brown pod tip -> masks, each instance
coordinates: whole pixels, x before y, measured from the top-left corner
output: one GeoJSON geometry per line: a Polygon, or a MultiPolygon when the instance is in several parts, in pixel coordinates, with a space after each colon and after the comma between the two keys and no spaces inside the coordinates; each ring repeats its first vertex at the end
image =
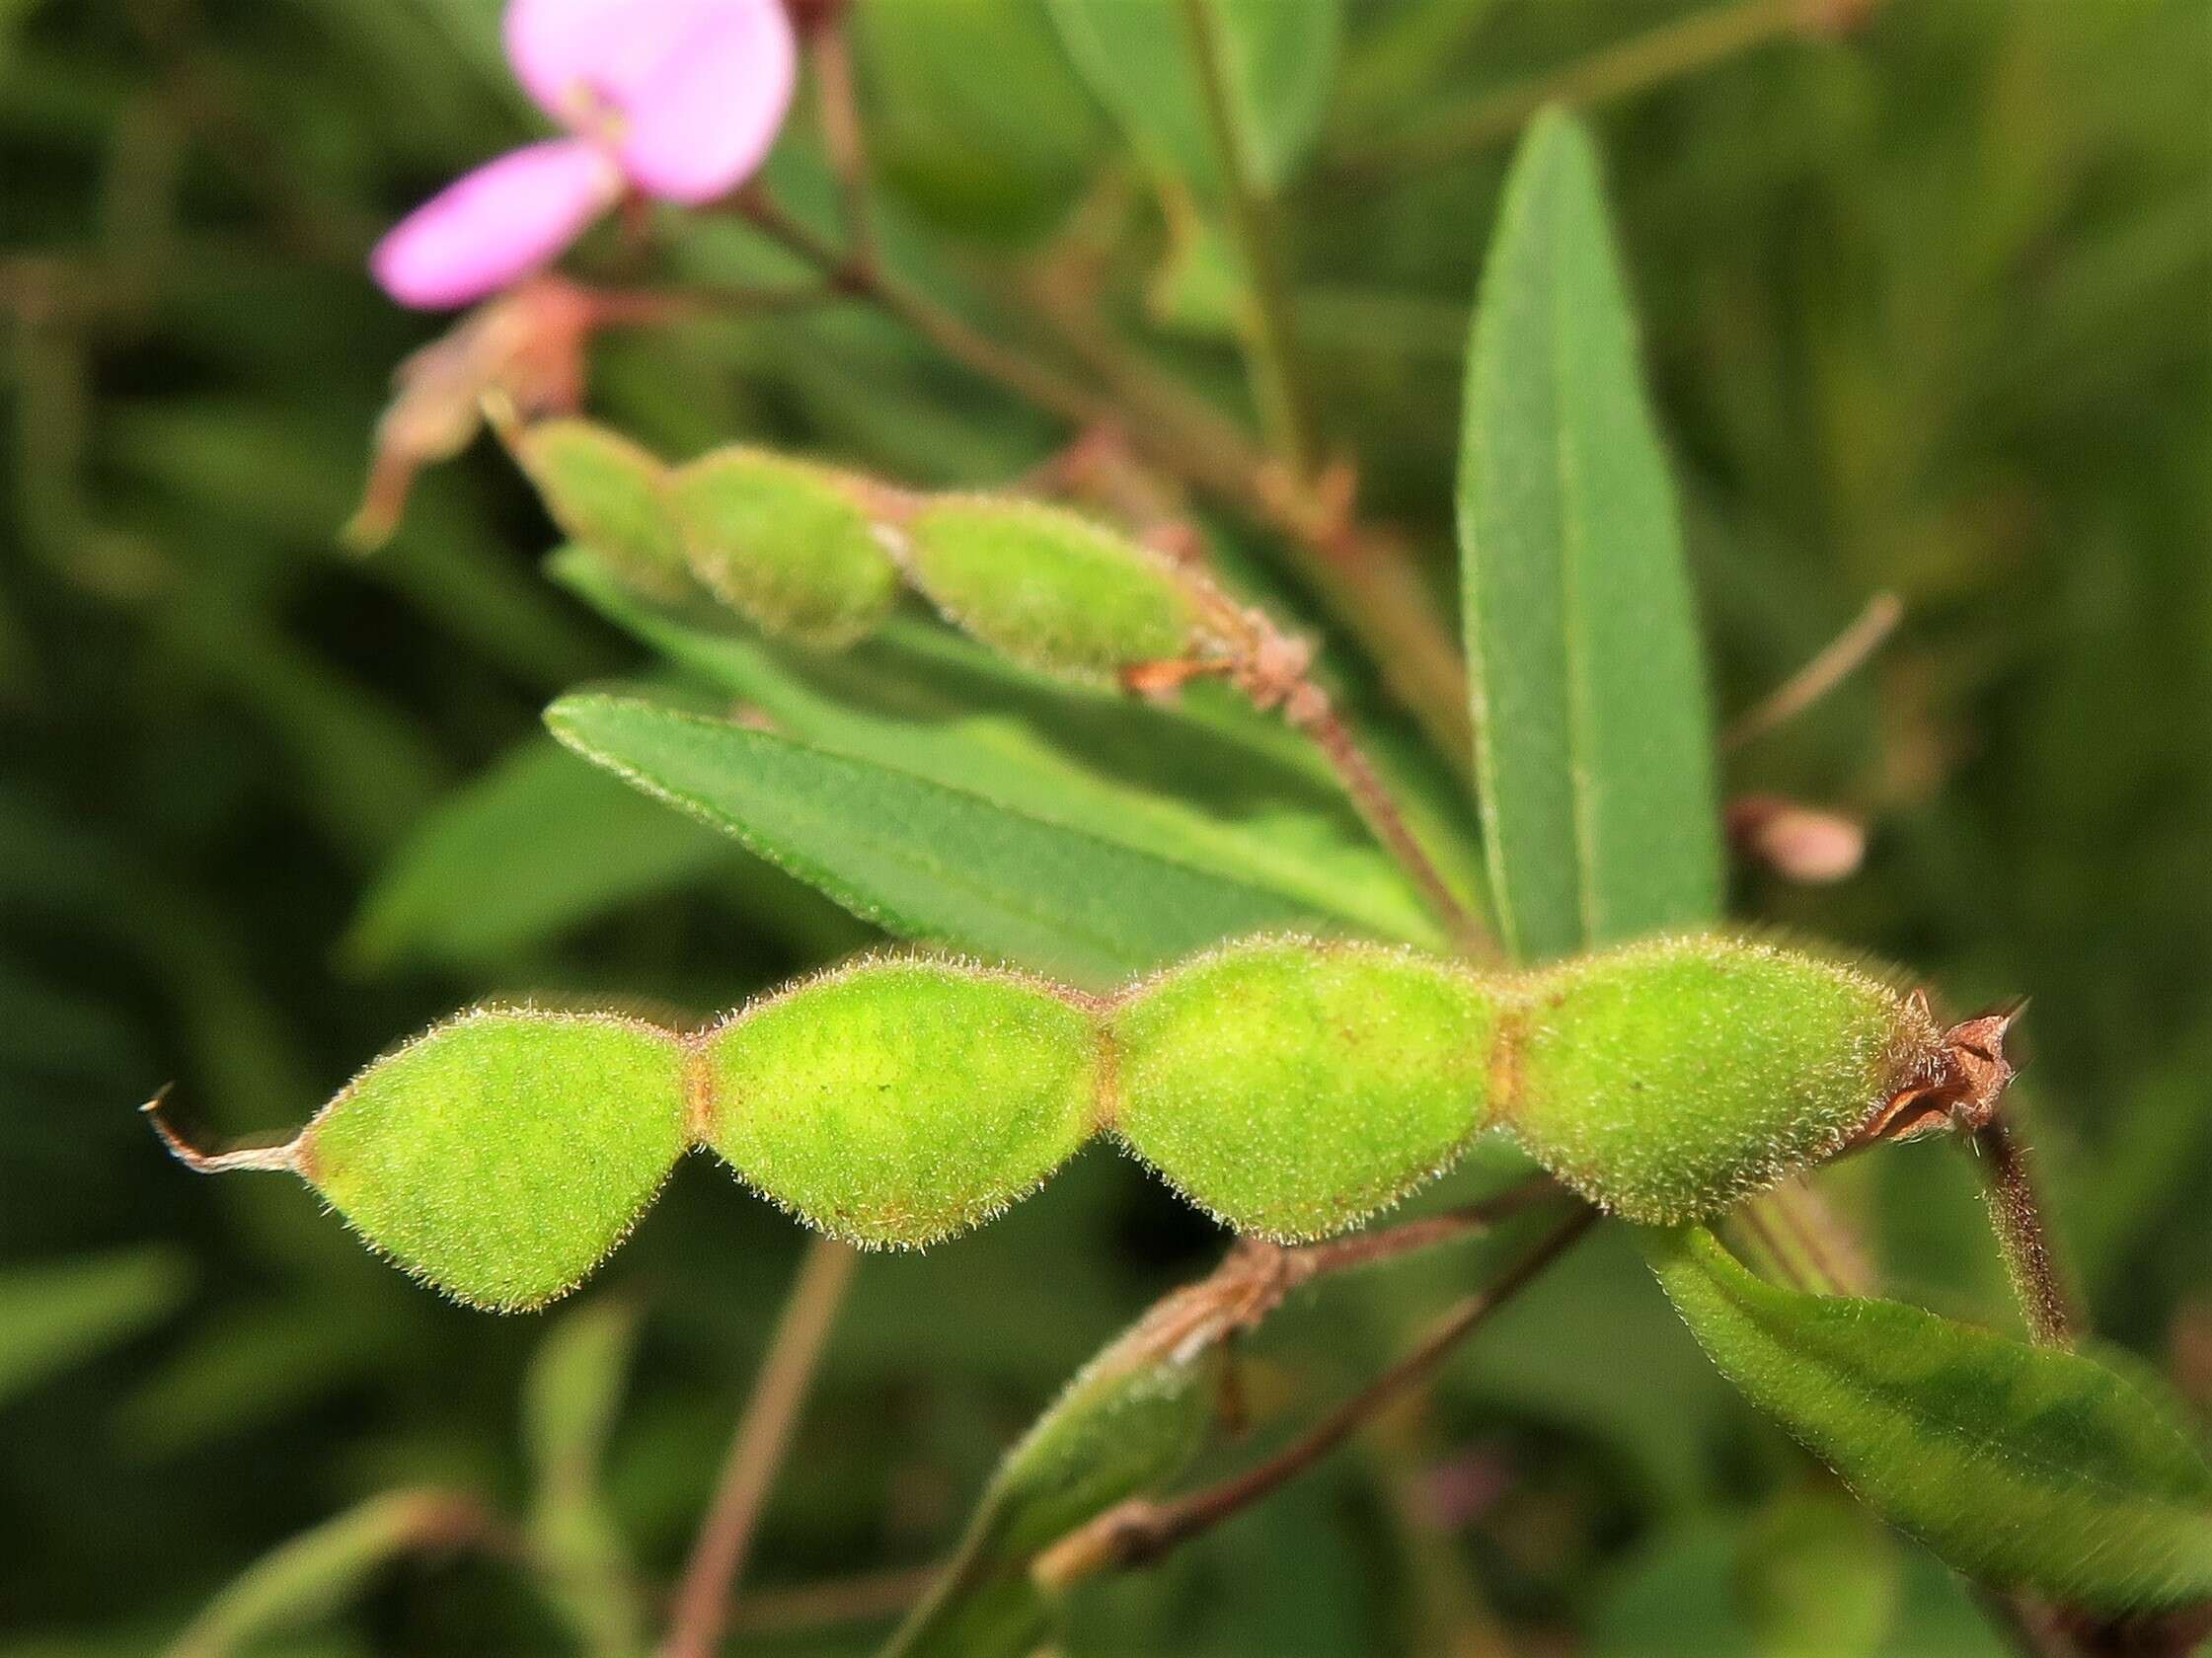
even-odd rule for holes
{"type": "Polygon", "coordinates": [[[198,1173],[216,1173],[237,1170],[298,1171],[298,1140],[274,1147],[246,1148],[223,1153],[207,1153],[187,1142],[168,1121],[163,1110],[171,1088],[165,1086],[140,1108],[167,1149],[183,1165],[198,1173]]]}
{"type": "MultiPolygon", "coordinates": [[[[1957,1023],[1945,1032],[1938,1055],[1928,1072],[1887,1098],[1860,1132],[1861,1141],[1911,1139],[1948,1127],[1969,1133],[1984,1127],[1995,1117],[2000,1099],[2017,1073],[2004,1052],[2005,1036],[2027,1004],[2023,997],[2000,1009],[1957,1023]]],[[[1925,1010],[1925,998],[1917,990],[1913,996],[1925,1010]]]]}

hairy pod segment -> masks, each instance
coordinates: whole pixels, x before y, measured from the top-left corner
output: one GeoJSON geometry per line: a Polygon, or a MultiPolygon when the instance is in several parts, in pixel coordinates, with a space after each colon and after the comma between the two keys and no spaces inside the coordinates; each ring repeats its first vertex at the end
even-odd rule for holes
{"type": "Polygon", "coordinates": [[[1390,948],[1281,941],[1235,946],[1169,971],[1135,991],[1109,1019],[1117,1066],[1112,1121],[1125,1142],[1190,1199],[1239,1231],[1294,1242],[1335,1232],[1394,1202],[1439,1170],[1488,1122],[1487,1068],[1497,1025],[1496,997],[1480,979],[1449,964],[1390,948]]]}
{"type": "Polygon", "coordinates": [[[685,1147],[683,1044],[669,1031],[615,1016],[521,1010],[484,1010],[459,1017],[369,1066],[307,1126],[293,1149],[293,1166],[372,1245],[463,1302],[501,1311],[538,1307],[574,1286],[621,1241],[655,1194],[685,1147]]]}
{"type": "Polygon", "coordinates": [[[1941,1059],[1944,1041],[1922,1004],[1868,975],[1824,959],[1742,941],[1689,937],[1639,945],[1547,968],[1526,981],[1506,1023],[1509,1063],[1501,1064],[1497,1106],[1502,1122],[1544,1167],[1602,1207],[1638,1222],[1670,1225],[1713,1213],[1839,1151],[1886,1097],[1927,1074],[1941,1059]]]}
{"type": "Polygon", "coordinates": [[[372,1244],[458,1299],[498,1310],[537,1307],[573,1286],[622,1238],[689,1144],[712,1146],[748,1183],[827,1233],[862,1244],[923,1246],[985,1220],[1034,1188],[1103,1125],[1183,1193],[1237,1230],[1290,1242],[1339,1232],[1406,1194],[1493,1125],[1597,1205],[1640,1223],[1670,1224],[1711,1214],[1856,1142],[1987,1122],[2013,1073],[2002,1052],[2010,1013],[1939,1031],[1923,999],[1822,958],[1738,940],[1691,938],[1652,942],[1521,974],[1481,976],[1458,964],[1374,945],[1257,940],[1168,969],[1106,1005],[1006,972],[933,960],[870,961],[795,987],[691,1037],[612,1015],[492,1009],[462,1016],[370,1066],[286,1147],[204,1156],[162,1132],[195,1169],[286,1168],[307,1178],[372,1244]]]}
{"type": "Polygon", "coordinates": [[[692,571],[707,588],[768,633],[825,646],[847,645],[873,630],[894,600],[900,575],[856,493],[856,485],[829,469],[750,449],[729,446],[699,457],[671,474],[670,493],[692,571]]]}
{"type": "Polygon", "coordinates": [[[696,1134],[759,1191],[830,1235],[863,1244],[922,1246],[986,1220],[1039,1185],[1093,1131],[1103,1069],[1097,1015],[1052,991],[1013,975],[928,960],[869,962],[817,979],[743,1011],[702,1038],[710,1112],[696,1134]]]}
{"type": "Polygon", "coordinates": [[[539,492],[549,515],[568,537],[596,551],[620,576],[649,594],[671,598],[695,591],[687,569],[683,538],[671,500],[666,470],[654,455],[627,439],[589,421],[565,417],[538,421],[512,437],[514,456],[539,492]]]}
{"type": "Polygon", "coordinates": [[[937,498],[920,508],[902,526],[910,578],[951,623],[1006,655],[1043,671],[1090,682],[1112,682],[1144,664],[1187,657],[1195,644],[1200,610],[1186,583],[1167,560],[1067,510],[1025,501],[954,495],[937,498]]]}

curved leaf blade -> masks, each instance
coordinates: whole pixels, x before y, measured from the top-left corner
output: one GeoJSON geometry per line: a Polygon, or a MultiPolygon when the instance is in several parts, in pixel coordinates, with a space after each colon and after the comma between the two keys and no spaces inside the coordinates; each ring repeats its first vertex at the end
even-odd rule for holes
{"type": "Polygon", "coordinates": [[[358,1595],[382,1568],[405,1554],[453,1545],[482,1530],[483,1513],[473,1498],[440,1490],[408,1488],[373,1497],[276,1546],[216,1595],[167,1650],[167,1658],[224,1658],[271,1637],[312,1623],[358,1595]]]}
{"type": "Polygon", "coordinates": [[[537,1483],[526,1522],[542,1591],[567,1621],[584,1652],[595,1658],[624,1658],[647,1650],[645,1609],[637,1592],[624,1540],[602,1490],[603,1457],[635,1352],[640,1319],[634,1306],[603,1299],[565,1316],[541,1343],[525,1382],[523,1430],[537,1483]]]}
{"type": "Polygon", "coordinates": [[[1220,1339],[1230,1326],[1199,1285],[1168,1299],[1099,1353],[1010,1451],[978,1503],[959,1550],[940,1581],[886,1647],[881,1658],[1026,1658],[1048,1633],[1054,1607],[1029,1568],[1051,1545],[1124,1499],[1156,1488],[1176,1476],[1198,1450],[1213,1411],[1223,1371],[1220,1339]]]}
{"type": "Polygon", "coordinates": [[[1640,372],[1635,332],[1591,142],[1571,117],[1553,110],[1534,123],[1514,162],[1482,286],[1470,349],[1458,495],[1463,602],[1487,852],[1500,933],[1517,959],[1538,960],[1674,926],[1707,924],[1719,910],[1722,886],[1709,706],[1672,485],[1640,372]]]}
{"type": "MultiPolygon", "coordinates": [[[[1221,687],[1193,686],[1171,708],[1146,704],[1114,691],[1059,684],[1013,666],[968,639],[911,616],[893,616],[879,634],[844,651],[816,652],[779,646],[731,624],[725,612],[652,602],[627,590],[585,551],[570,548],[554,556],[553,574],[597,610],[683,670],[755,709],[787,736],[847,757],[893,767],[1053,823],[1278,893],[1299,913],[1372,936],[1437,949],[1444,942],[1430,917],[1372,838],[1309,743],[1221,687]]],[[[1472,829],[1419,811],[1415,800],[1416,830],[1464,886],[1478,883],[1473,856],[1454,856],[1472,829]]]]}
{"type": "Polygon", "coordinates": [[[1863,1501],[1963,1572],[1999,1587],[2028,1589],[2099,1613],[2123,1615],[2212,1600],[2212,1472],[2174,1410],[2087,1355],[2020,1343],[1897,1302],[1805,1295],[1765,1282],[1743,1265],[1706,1229],[1650,1235],[1647,1248],[1661,1284],[1713,1361],[1745,1394],[1841,1474],[1863,1501]]]}
{"type": "Polygon", "coordinates": [[[586,693],[563,698],[546,711],[547,724],[562,741],[644,791],[716,826],[864,918],[899,936],[984,953],[1097,984],[1114,981],[1229,936],[1316,923],[1317,918],[1271,892],[1060,826],[904,771],[833,754],[747,727],[628,698],[586,693]]]}
{"type": "Polygon", "coordinates": [[[446,796],[414,828],[387,862],[354,920],[343,947],[353,960],[372,967],[413,960],[475,967],[526,949],[633,900],[693,881],[730,861],[727,844],[695,823],[668,813],[541,736],[518,747],[446,796]]]}

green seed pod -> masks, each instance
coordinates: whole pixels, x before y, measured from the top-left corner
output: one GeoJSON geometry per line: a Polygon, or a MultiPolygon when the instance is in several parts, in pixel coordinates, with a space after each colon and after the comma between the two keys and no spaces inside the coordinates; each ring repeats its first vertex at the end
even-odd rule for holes
{"type": "Polygon", "coordinates": [[[910,578],[952,623],[1007,655],[1043,671],[1083,681],[1111,681],[1131,667],[1189,655],[1199,615],[1192,594],[1166,560],[1068,511],[1025,501],[946,495],[927,504],[904,525],[910,578]]]}
{"type": "Polygon", "coordinates": [[[669,489],[692,571],[714,593],[769,633],[826,646],[845,645],[867,634],[887,610],[898,590],[899,574],[848,481],[828,469],[736,446],[702,455],[673,473],[669,489]]]}
{"type": "Polygon", "coordinates": [[[927,960],[866,963],[760,1002],[694,1040],[619,1017],[516,1011],[469,1014],[370,1067],[288,1147],[203,1156],[155,1125],[195,1169],[285,1168],[306,1176],[377,1246],[459,1299],[499,1309],[536,1306],[569,1288],[620,1239],[688,1141],[711,1144],[746,1180],[825,1231],[863,1244],[924,1245],[985,1219],[1036,1186],[1103,1122],[1192,1200],[1240,1231],[1296,1241],[1345,1229],[1446,1167],[1477,1132],[1495,1124],[1590,1200],[1636,1221],[1664,1224],[1710,1214],[1859,1140],[1988,1123],[2013,1074],[2003,1052],[2010,1013],[1938,1030],[1925,1004],[1846,966],[1765,944],[1694,937],[1660,941],[1522,974],[1485,978],[1455,964],[1377,946],[1254,941],[1190,962],[1135,988],[1106,1014],[1082,996],[1004,973],[927,960]]]}
{"type": "Polygon", "coordinates": [[[861,1244],[920,1246],[987,1219],[1040,1184],[1093,1131],[1100,1046],[1095,1016],[1030,981],[947,963],[918,960],[867,963],[798,987],[736,1015],[705,1038],[703,1048],[711,1105],[698,1134],[752,1185],[827,1233],[861,1244]]]}
{"type": "Polygon", "coordinates": [[[369,1066],[309,1124],[291,1149],[291,1164],[371,1244],[464,1303],[504,1310],[538,1307],[571,1289],[619,1243],[657,1191],[684,1147],[682,1047],[670,1032],[614,1016],[491,1009],[464,1015],[369,1066]]]}
{"type": "Polygon", "coordinates": [[[1445,1167],[1488,1120],[1486,1074],[1495,1024],[1494,996],[1479,979],[1447,964],[1381,947],[1268,942],[1237,946],[1178,968],[1137,991],[1109,1021],[1117,1061],[1112,1119],[1123,1139],[1192,1200],[1235,1228],[1283,1241],[1336,1232],[1399,1198],[1445,1167]]]}
{"type": "Polygon", "coordinates": [[[1936,1070],[1945,1044],[1924,1007],[1870,976],[1822,959],[1762,944],[1716,938],[1689,938],[1639,945],[1547,969],[1526,982],[1504,1017],[1496,1101],[1505,1123],[1539,1162],[1599,1205],[1636,1221],[1668,1225],[1714,1212],[1836,1152],[1890,1094],[1936,1070]]]}
{"type": "Polygon", "coordinates": [[[548,513],[567,536],[598,553],[626,580],[658,597],[678,597],[691,590],[678,524],[670,503],[666,471],[655,457],[626,438],[580,418],[555,418],[529,425],[512,441],[516,458],[539,491],[548,513]]]}

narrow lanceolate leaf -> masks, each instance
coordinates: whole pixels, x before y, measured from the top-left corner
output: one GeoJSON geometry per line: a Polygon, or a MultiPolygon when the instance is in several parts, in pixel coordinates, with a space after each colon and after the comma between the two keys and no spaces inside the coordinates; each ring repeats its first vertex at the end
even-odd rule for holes
{"type": "Polygon", "coordinates": [[[881,1658],[1029,1658],[1048,1633],[1053,1608],[1030,1569],[1050,1545],[1121,1500],[1157,1488],[1178,1474],[1199,1447],[1214,1405],[1221,1375],[1221,1339],[1233,1322],[1202,1283],[1164,1302],[1093,1359],[1008,1455],[982,1496],[956,1556],[933,1591],[885,1649],[881,1658]]]}
{"type": "Polygon", "coordinates": [[[535,1566],[548,1600],[566,1619],[583,1650],[593,1658],[628,1658],[646,1650],[645,1616],[621,1535],[601,1490],[601,1462],[635,1349],[638,1320],[634,1307],[604,1299],[565,1316],[541,1344],[528,1376],[524,1401],[525,1433],[537,1483],[527,1522],[535,1566]]]}
{"type": "Polygon", "coordinates": [[[183,1259],[166,1248],[130,1249],[13,1269],[0,1276],[0,1403],[134,1335],[177,1306],[187,1295],[191,1276],[183,1259]]]}
{"type": "MultiPolygon", "coordinates": [[[[1276,893],[1307,925],[1435,947],[1443,942],[1419,902],[1369,835],[1309,743],[1221,687],[1193,686],[1171,708],[1152,705],[1114,691],[1053,682],[1011,664],[971,640],[913,616],[893,616],[877,635],[839,652],[799,651],[763,640],[709,606],[650,602],[627,588],[583,549],[557,554],[552,572],[588,603],[684,670],[760,713],[779,734],[846,757],[885,765],[1052,823],[1276,893]]],[[[1457,875],[1474,884],[1473,855],[1460,859],[1457,826],[1423,819],[1419,829],[1457,875]]]]}
{"type": "Polygon", "coordinates": [[[361,1591],[380,1568],[411,1552],[450,1545],[481,1530],[482,1512],[470,1498],[436,1490],[402,1490],[372,1498],[275,1547],[217,1595],[167,1650],[167,1658],[228,1658],[326,1616],[361,1591]]]}
{"type": "Polygon", "coordinates": [[[1287,181],[1318,129],[1335,67],[1342,26],[1337,0],[1050,0],[1050,12],[1070,57],[1086,82],[1148,162],[1203,194],[1220,196],[1226,186],[1193,51],[1192,28],[1208,28],[1225,74],[1230,116],[1240,128],[1239,151],[1251,173],[1238,187],[1271,194],[1287,181]]]}
{"type": "Polygon", "coordinates": [[[1024,814],[1008,806],[886,766],[835,755],[768,733],[630,698],[578,694],[553,704],[546,720],[560,740],[647,791],[715,825],[862,917],[905,938],[950,945],[1103,984],[1237,934],[1293,926],[1312,918],[1272,892],[1024,814]]]}
{"type": "Polygon", "coordinates": [[[406,958],[474,966],[537,944],[633,899],[684,884],[732,860],[728,843],[698,824],[667,811],[540,736],[449,795],[412,831],[377,879],[353,925],[346,946],[357,959],[379,965],[406,958]]]}
{"type": "Polygon", "coordinates": [[[1653,1237],[1649,1251],[1663,1286],[1714,1362],[1743,1393],[1838,1471],[1865,1502],[1961,1571],[1992,1585],[2028,1590],[2108,1616],[2160,1610],[2212,1599],[2212,1474],[2174,1408],[2086,1355],[2023,1344],[1894,1302],[1804,1295],[1767,1283],[1736,1260],[1708,1230],[1694,1228],[1653,1237]]]}
{"type": "Polygon", "coordinates": [[[1589,139],[1570,117],[1553,111],[1536,121],[1514,162],[1480,296],[1468,367],[1458,510],[1479,778],[1496,914],[1509,949],[1531,961],[1674,926],[1708,924],[1719,907],[1721,877],[1708,703],[1674,496],[1639,367],[1636,339],[1589,139]]]}

